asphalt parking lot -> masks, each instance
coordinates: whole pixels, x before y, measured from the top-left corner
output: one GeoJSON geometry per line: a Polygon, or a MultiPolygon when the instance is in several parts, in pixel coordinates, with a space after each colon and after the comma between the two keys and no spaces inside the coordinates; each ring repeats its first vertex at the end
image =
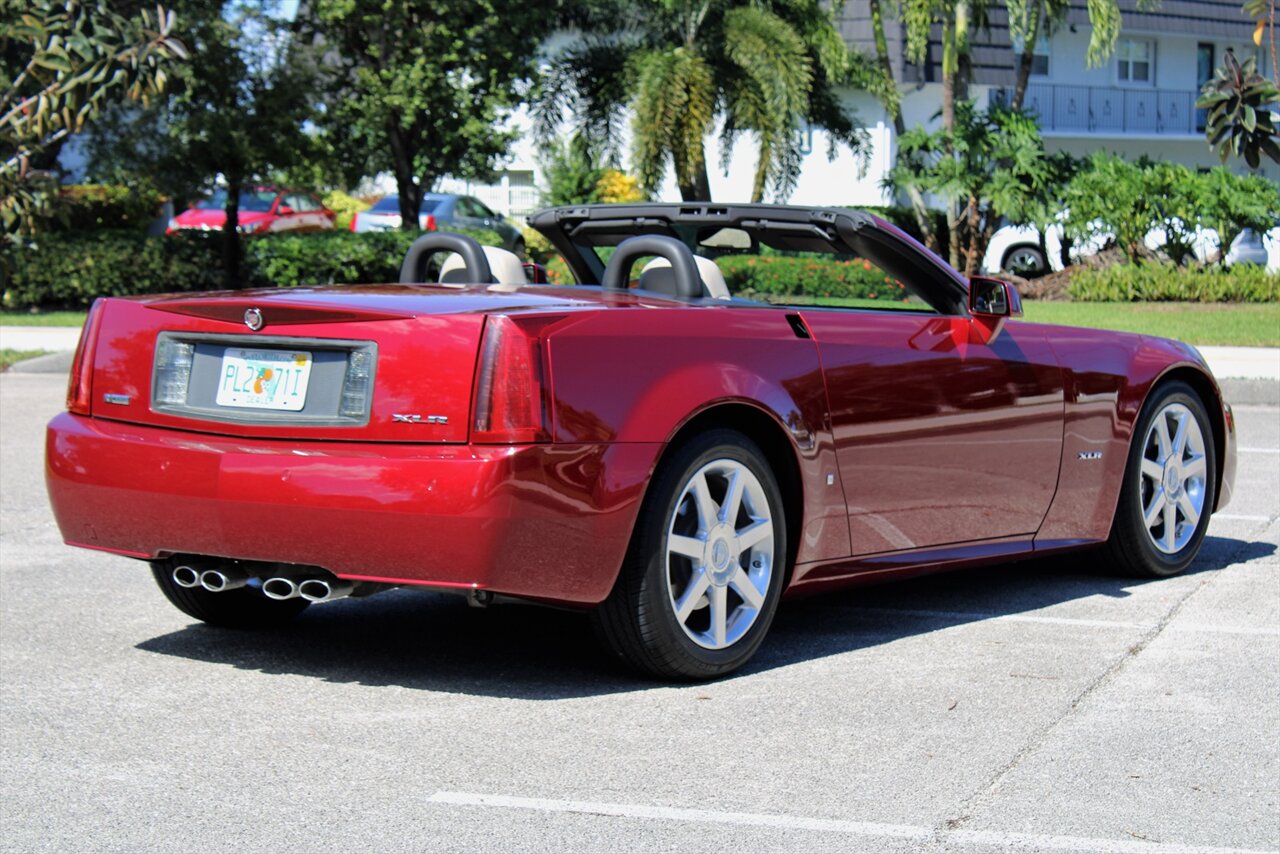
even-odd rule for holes
{"type": "Polygon", "coordinates": [[[1139,583],[1095,574],[1088,557],[1028,562],[785,603],[765,647],[744,673],[711,685],[667,686],[633,679],[603,658],[582,615],[520,606],[470,610],[460,599],[409,590],[311,608],[287,633],[235,633],[204,628],[167,605],[141,562],[62,546],[47,506],[42,475],[43,424],[61,407],[66,381],[58,375],[0,374],[0,849],[10,851],[118,850],[889,851],[1276,851],[1280,839],[1280,409],[1240,407],[1241,458],[1235,501],[1214,520],[1194,571],[1167,581],[1139,583]]]}

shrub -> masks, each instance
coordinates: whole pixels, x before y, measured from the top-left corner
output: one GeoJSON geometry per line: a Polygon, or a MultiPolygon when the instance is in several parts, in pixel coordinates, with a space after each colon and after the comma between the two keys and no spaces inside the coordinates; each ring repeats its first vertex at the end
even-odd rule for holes
{"type": "Polygon", "coordinates": [[[134,188],[112,185],[72,185],[61,188],[54,210],[54,219],[42,224],[42,231],[77,231],[104,228],[119,228],[144,229],[157,216],[164,199],[158,191],[148,188],[134,188]]]}
{"type": "Polygon", "coordinates": [[[336,213],[335,228],[341,230],[349,229],[351,220],[355,213],[366,210],[371,207],[370,203],[339,190],[334,190],[324,195],[322,201],[326,208],[336,213]]]}
{"type": "Polygon", "coordinates": [[[21,241],[6,250],[4,264],[6,274],[2,302],[6,309],[38,307],[53,308],[85,308],[97,297],[214,289],[221,284],[218,235],[214,233],[190,233],[165,239],[148,237],[140,231],[106,229],[88,232],[49,233],[21,241]]]}
{"type": "MultiPolygon", "coordinates": [[[[222,287],[221,232],[187,232],[163,238],[149,238],[140,232],[104,229],[99,231],[55,233],[27,239],[7,248],[0,262],[5,274],[2,301],[4,308],[85,308],[98,296],[119,296],[218,289],[222,287]]],[[[271,235],[242,239],[245,255],[243,268],[245,287],[290,287],[304,285],[383,283],[397,281],[405,250],[421,233],[396,231],[358,234],[336,231],[291,235],[271,235]]],[[[502,242],[496,232],[463,230],[482,243],[497,245],[502,242]]]]}
{"type": "Polygon", "coordinates": [[[1183,268],[1165,263],[1150,263],[1141,265],[1120,265],[1099,269],[1081,269],[1072,276],[1067,292],[1077,301],[1162,301],[1228,302],[1273,302],[1280,298],[1280,276],[1270,274],[1257,265],[1243,264],[1224,269],[1219,267],[1183,268]]]}
{"type": "Polygon", "coordinates": [[[904,287],[869,262],[862,260],[843,261],[817,257],[747,256],[724,256],[716,260],[725,277],[730,292],[734,294],[751,293],[766,296],[787,296],[802,295],[814,297],[861,298],[897,300],[906,298],[904,287]]]}

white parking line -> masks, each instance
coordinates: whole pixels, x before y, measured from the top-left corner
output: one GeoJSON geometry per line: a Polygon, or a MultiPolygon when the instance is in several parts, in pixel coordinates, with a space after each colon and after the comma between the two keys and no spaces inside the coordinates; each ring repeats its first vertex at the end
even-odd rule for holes
{"type": "MultiPolygon", "coordinates": [[[[932,619],[960,620],[966,622],[987,621],[1014,622],[1083,627],[1132,629],[1137,630],[1147,630],[1157,627],[1157,622],[1134,622],[1092,619],[1065,618],[1030,614],[1003,614],[984,612],[962,612],[933,610],[882,608],[859,606],[853,606],[847,609],[872,613],[932,619]]],[[[1224,626],[1194,623],[1179,623],[1175,621],[1167,625],[1170,630],[1206,633],[1259,635],[1280,635],[1280,629],[1253,627],[1224,626]]]]}
{"type": "Polygon", "coordinates": [[[1239,453],[1280,454],[1280,448],[1267,448],[1245,447],[1236,448],[1239,453]]]}
{"type": "Polygon", "coordinates": [[[1268,521],[1273,517],[1266,515],[1257,515],[1235,514],[1215,513],[1211,518],[1216,519],[1242,521],[1268,521]]]}
{"type": "Polygon", "coordinates": [[[1108,854],[1264,854],[1246,849],[1209,847],[1145,841],[984,831],[938,830],[929,827],[815,818],[802,816],[733,812],[639,805],[438,791],[427,800],[432,803],[465,806],[528,810],[540,812],[714,824],[723,824],[836,833],[856,836],[904,839],[921,842],[936,838],[943,842],[983,848],[1000,847],[1031,850],[1091,851],[1108,854]]]}

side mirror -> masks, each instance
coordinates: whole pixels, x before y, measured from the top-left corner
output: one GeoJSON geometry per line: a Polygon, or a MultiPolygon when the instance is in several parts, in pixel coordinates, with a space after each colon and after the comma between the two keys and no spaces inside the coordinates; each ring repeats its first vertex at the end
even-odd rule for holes
{"type": "Polygon", "coordinates": [[[970,279],[969,304],[970,313],[975,316],[997,318],[1020,317],[1023,313],[1020,295],[1011,283],[998,279],[982,277],[974,277],[970,279]]]}
{"type": "Polygon", "coordinates": [[[280,215],[292,215],[295,211],[289,206],[285,205],[281,205],[278,209],[277,213],[280,215]]]}
{"type": "Polygon", "coordinates": [[[973,320],[973,328],[982,344],[990,344],[997,338],[1003,327],[1005,320],[1011,317],[1021,317],[1023,313],[1020,295],[1011,283],[997,279],[982,277],[972,277],[970,281],[969,296],[969,310],[973,320]]]}

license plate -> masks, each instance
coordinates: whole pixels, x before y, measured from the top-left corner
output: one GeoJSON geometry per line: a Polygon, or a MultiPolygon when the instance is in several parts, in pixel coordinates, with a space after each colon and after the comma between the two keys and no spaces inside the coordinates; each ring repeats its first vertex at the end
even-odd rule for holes
{"type": "Polygon", "coordinates": [[[216,402],[220,406],[290,411],[299,411],[304,408],[311,366],[311,353],[303,351],[284,351],[229,348],[224,351],[216,402]]]}

